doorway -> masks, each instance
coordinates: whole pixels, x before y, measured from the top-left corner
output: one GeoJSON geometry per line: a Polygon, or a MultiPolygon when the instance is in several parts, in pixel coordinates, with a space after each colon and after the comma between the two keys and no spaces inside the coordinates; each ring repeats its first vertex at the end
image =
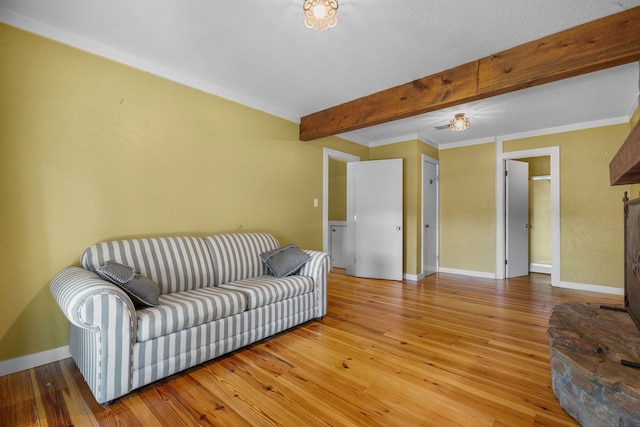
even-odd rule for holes
{"type": "Polygon", "coordinates": [[[437,272],[439,264],[439,161],[426,155],[422,155],[422,271],[421,278],[428,276],[437,272]]]}
{"type": "Polygon", "coordinates": [[[347,163],[347,219],[346,242],[347,274],[359,277],[393,280],[402,280],[403,272],[403,159],[386,159],[347,163]]]}
{"type": "MultiPolygon", "coordinates": [[[[330,176],[329,169],[330,163],[330,159],[334,159],[346,162],[355,162],[360,161],[360,157],[328,148],[323,148],[323,201],[322,205],[323,213],[323,252],[331,253],[330,232],[331,229],[329,221],[329,198],[330,176]]],[[[346,191],[346,182],[345,185],[345,193],[346,191]]]]}
{"type": "Polygon", "coordinates": [[[550,193],[549,197],[550,211],[550,241],[551,263],[550,272],[552,286],[558,286],[560,282],[560,181],[559,150],[558,146],[502,153],[502,143],[496,145],[497,150],[496,175],[496,212],[501,213],[496,215],[496,279],[502,279],[506,277],[505,261],[506,257],[506,222],[505,218],[506,210],[505,201],[506,197],[505,178],[505,160],[512,160],[545,157],[549,157],[550,172],[547,178],[549,183],[550,193]]]}
{"type": "MultiPolygon", "coordinates": [[[[329,199],[330,177],[329,169],[331,159],[339,160],[347,163],[347,168],[352,163],[360,162],[360,158],[357,156],[323,147],[323,201],[322,205],[323,213],[323,251],[331,254],[331,223],[329,220],[329,199]]],[[[347,225],[344,231],[345,235],[345,258],[347,262],[347,269],[349,272],[349,257],[354,258],[348,251],[349,247],[348,244],[350,232],[347,220],[346,221],[347,225]]],[[[399,249],[395,250],[396,255],[400,257],[399,278],[394,277],[394,280],[401,280],[402,276],[402,266],[403,242],[401,238],[399,249]]],[[[402,214],[400,214],[400,219],[394,221],[393,234],[400,234],[401,237],[403,232],[402,214]]],[[[402,208],[402,162],[400,162],[399,185],[396,192],[400,200],[400,212],[402,208]]],[[[362,162],[365,163],[390,163],[385,161],[362,162]]],[[[381,172],[379,170],[377,178],[382,178],[381,172]]],[[[381,249],[390,250],[395,248],[391,247],[381,249]]],[[[382,184],[377,187],[381,188],[382,184]]]]}

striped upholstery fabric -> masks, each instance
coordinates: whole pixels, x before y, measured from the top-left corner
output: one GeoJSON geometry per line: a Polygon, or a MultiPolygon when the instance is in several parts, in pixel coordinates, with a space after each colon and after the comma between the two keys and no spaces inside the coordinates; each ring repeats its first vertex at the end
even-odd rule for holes
{"type": "Polygon", "coordinates": [[[253,309],[267,305],[296,296],[308,293],[313,291],[313,281],[310,277],[300,276],[290,276],[281,278],[277,278],[273,276],[260,276],[223,284],[219,287],[240,292],[246,295],[247,299],[248,309],[253,309]]]}
{"type": "Polygon", "coordinates": [[[242,347],[312,319],[324,316],[327,309],[326,290],[328,273],[331,267],[330,256],[321,252],[303,250],[313,258],[303,266],[298,274],[281,279],[268,275],[259,254],[279,247],[277,241],[272,235],[256,233],[211,236],[204,239],[190,237],[147,238],[100,243],[89,247],[80,258],[85,269],[71,266],[54,277],[50,285],[52,294],[71,324],[69,350],[99,404],[109,402],[137,388],[242,347]],[[101,279],[95,272],[107,259],[129,265],[161,286],[160,305],[136,311],[128,296],[118,287],[101,279]]]}
{"type": "Polygon", "coordinates": [[[95,273],[76,267],[69,267],[54,277],[50,284],[52,294],[71,323],[69,348],[73,358],[99,403],[107,402],[131,391],[132,349],[135,340],[135,310],[128,296],[116,286],[103,281],[95,273]]]}
{"type": "Polygon", "coordinates": [[[209,287],[165,295],[160,295],[159,306],[138,310],[137,314],[138,318],[137,341],[145,341],[225,317],[231,316],[246,310],[247,306],[247,297],[242,293],[213,287],[209,287]]]}
{"type": "Polygon", "coordinates": [[[236,233],[232,234],[215,235],[206,237],[205,240],[213,256],[215,275],[215,287],[225,283],[268,274],[265,266],[260,257],[261,253],[278,248],[278,241],[270,234],[260,233],[236,233]]]}
{"type": "Polygon", "coordinates": [[[203,239],[192,237],[164,237],[113,241],[98,243],[86,249],[81,258],[81,262],[84,268],[95,272],[106,260],[111,260],[134,267],[138,272],[152,280],[160,286],[161,294],[167,294],[205,287],[213,284],[214,276],[210,253],[203,239]]]}
{"type": "Polygon", "coordinates": [[[313,294],[306,294],[253,310],[246,311],[234,316],[228,317],[146,341],[135,344],[133,348],[133,389],[137,388],[232,351],[312,319],[315,312],[313,294]]]}
{"type": "Polygon", "coordinates": [[[311,260],[303,265],[299,272],[297,274],[301,276],[309,276],[313,279],[315,287],[314,293],[316,297],[315,305],[316,309],[316,318],[322,318],[327,312],[327,277],[332,268],[331,258],[329,254],[323,252],[307,250],[303,250],[303,252],[311,256],[311,260]]]}

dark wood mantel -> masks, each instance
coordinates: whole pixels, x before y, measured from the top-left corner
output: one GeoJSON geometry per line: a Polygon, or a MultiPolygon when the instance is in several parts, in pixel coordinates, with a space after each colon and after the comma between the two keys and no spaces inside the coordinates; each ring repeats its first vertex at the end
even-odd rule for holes
{"type": "Polygon", "coordinates": [[[609,167],[610,171],[610,181],[611,185],[619,185],[640,183],[640,120],[632,130],[610,163],[609,167]]]}

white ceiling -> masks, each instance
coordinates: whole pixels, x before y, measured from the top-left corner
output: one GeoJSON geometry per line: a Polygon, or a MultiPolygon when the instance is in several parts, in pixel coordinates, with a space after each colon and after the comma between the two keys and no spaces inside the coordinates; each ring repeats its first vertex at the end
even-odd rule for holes
{"type": "MultiPolygon", "coordinates": [[[[303,116],[450,68],[565,29],[640,5],[640,0],[456,0],[339,0],[338,25],[322,33],[305,28],[302,17],[302,0],[0,0],[0,21],[31,31],[296,122],[303,116]]],[[[347,139],[371,146],[417,137],[436,146],[445,147],[481,139],[586,123],[613,123],[627,120],[638,104],[640,72],[638,62],[603,71],[341,135],[347,139]],[[438,131],[433,127],[446,124],[455,112],[463,112],[471,118],[471,127],[463,132],[438,131]]]]}

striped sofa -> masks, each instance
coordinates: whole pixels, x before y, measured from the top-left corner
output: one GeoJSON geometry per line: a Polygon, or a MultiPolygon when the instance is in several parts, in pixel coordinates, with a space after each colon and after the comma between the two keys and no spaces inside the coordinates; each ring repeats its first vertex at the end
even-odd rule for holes
{"type": "Polygon", "coordinates": [[[260,257],[261,253],[278,248],[278,242],[272,235],[260,233],[236,233],[204,237],[173,237],[124,240],[99,243],[86,249],[81,258],[82,267],[69,267],[55,276],[49,284],[52,294],[70,322],[70,352],[98,402],[105,404],[142,386],[237,349],[312,319],[324,317],[327,307],[326,296],[327,274],[331,267],[330,256],[321,252],[303,250],[312,257],[296,274],[281,278],[270,275],[260,257]],[[138,272],[157,283],[160,288],[159,304],[154,307],[136,308],[126,293],[118,287],[100,278],[95,271],[108,260],[132,266],[138,272]]]}

